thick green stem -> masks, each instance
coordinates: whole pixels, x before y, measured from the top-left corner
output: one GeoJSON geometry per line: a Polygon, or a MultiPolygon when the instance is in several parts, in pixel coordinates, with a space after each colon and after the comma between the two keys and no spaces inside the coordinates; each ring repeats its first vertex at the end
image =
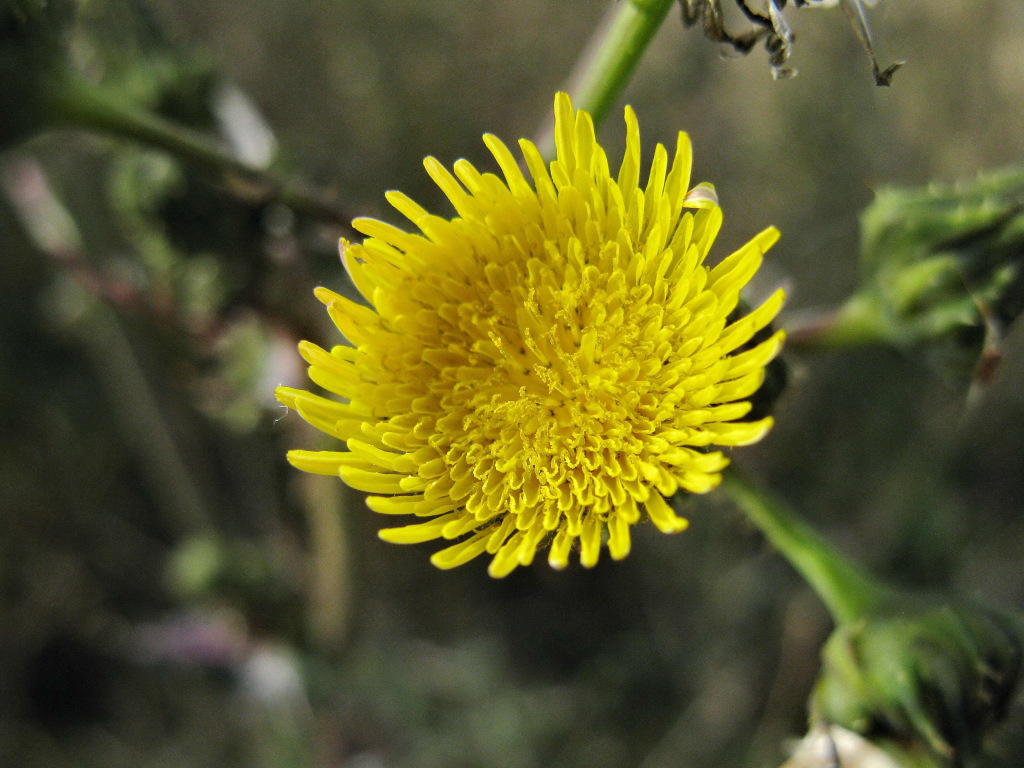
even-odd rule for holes
{"type": "MultiPolygon", "coordinates": [[[[576,107],[588,111],[596,125],[600,125],[636,67],[641,57],[676,0],[619,0],[618,5],[597,31],[585,50],[569,80],[568,89],[576,107]]],[[[553,156],[554,142],[550,127],[537,141],[544,157],[553,156]]]]}
{"type": "Polygon", "coordinates": [[[61,79],[51,95],[53,116],[69,125],[121,138],[131,139],[165,151],[193,165],[234,178],[241,182],[242,189],[235,189],[243,196],[258,202],[277,200],[292,208],[296,213],[349,227],[350,217],[327,197],[292,181],[278,178],[266,170],[254,167],[235,157],[202,134],[174,124],[156,115],[134,106],[99,87],[75,78],[61,79]]]}
{"type": "Polygon", "coordinates": [[[876,582],[858,566],[835,550],[811,528],[794,514],[784,502],[746,478],[734,467],[725,472],[723,485],[738,505],[773,545],[808,582],[825,604],[836,623],[842,625],[854,622],[864,617],[883,602],[887,594],[887,589],[876,582]]]}

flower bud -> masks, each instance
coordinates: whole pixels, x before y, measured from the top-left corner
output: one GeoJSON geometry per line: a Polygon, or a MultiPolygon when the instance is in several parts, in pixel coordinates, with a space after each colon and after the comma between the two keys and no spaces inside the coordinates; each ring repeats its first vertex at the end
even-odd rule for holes
{"type": "Polygon", "coordinates": [[[914,189],[883,189],[862,217],[863,288],[843,309],[844,319],[852,323],[854,318],[873,323],[877,334],[897,347],[923,349],[937,356],[942,368],[962,378],[976,369],[983,350],[991,350],[1024,307],[1024,172],[1017,168],[982,176],[970,183],[914,189]]]}
{"type": "Polygon", "coordinates": [[[974,603],[954,603],[919,605],[903,602],[904,610],[891,611],[838,627],[823,649],[823,670],[811,699],[812,721],[841,726],[879,744],[894,743],[924,754],[937,765],[961,765],[980,754],[986,735],[1004,718],[1021,677],[1024,636],[1024,618],[974,603]]]}

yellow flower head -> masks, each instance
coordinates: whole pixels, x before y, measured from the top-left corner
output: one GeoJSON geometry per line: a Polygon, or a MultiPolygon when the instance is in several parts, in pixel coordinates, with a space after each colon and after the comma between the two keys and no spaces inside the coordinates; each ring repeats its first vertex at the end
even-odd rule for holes
{"type": "Polygon", "coordinates": [[[627,144],[619,173],[613,177],[589,116],[561,92],[555,99],[556,160],[546,165],[534,143],[520,140],[528,177],[499,138],[483,137],[504,177],[480,172],[465,159],[454,163],[454,176],[433,157],[424,166],[458,212],[451,221],[431,214],[400,192],[387,192],[387,200],[420,230],[415,234],[369,218],[353,222],[368,238],[361,244],[342,243],[344,263],[368,307],[320,287],[315,293],[349,343],[327,351],[306,341],[299,345],[313,381],[344,401],[280,387],[276,396],[314,426],[346,443],[347,451],[290,451],[290,462],[301,470],[339,476],[353,488],[369,492],[368,506],[380,514],[417,516],[421,521],[380,531],[388,542],[416,543],[440,538],[452,543],[431,557],[437,567],[452,568],[486,552],[493,556],[488,572],[497,578],[530,561],[546,545],[551,566],[563,569],[577,540],[583,566],[596,564],[603,540],[615,560],[630,552],[630,526],[648,517],[661,532],[678,532],[687,526],[665,500],[679,490],[704,494],[717,486],[729,458],[710,446],[737,446],[760,440],[773,420],[741,421],[784,337],[780,331],[754,347],[747,343],[776,316],[784,300],[781,290],[743,318],[733,318],[741,291],[779,233],[771,227],[712,269],[703,263],[723,219],[712,186],[703,184],[688,191],[691,157],[688,135],[679,133],[671,166],[664,146],[657,145],[648,181],[640,187],[640,134],[633,110],[626,107],[627,144]]]}

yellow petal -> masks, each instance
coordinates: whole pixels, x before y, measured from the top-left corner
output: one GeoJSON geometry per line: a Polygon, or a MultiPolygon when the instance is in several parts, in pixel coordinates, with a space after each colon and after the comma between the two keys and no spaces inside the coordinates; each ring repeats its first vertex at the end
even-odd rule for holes
{"type": "Polygon", "coordinates": [[[616,560],[620,560],[626,557],[630,553],[631,544],[629,528],[629,524],[621,514],[613,514],[608,521],[608,529],[609,533],[608,546],[611,557],[616,560]]]}
{"type": "Polygon", "coordinates": [[[689,525],[688,520],[679,517],[660,494],[651,494],[645,505],[650,519],[659,530],[664,533],[676,533],[685,530],[689,525]]]}
{"type": "Polygon", "coordinates": [[[354,489],[377,494],[400,494],[404,492],[400,482],[408,476],[403,475],[384,473],[342,466],[338,470],[342,480],[354,489]]]}
{"type": "Polygon", "coordinates": [[[403,544],[412,544],[426,542],[440,537],[445,526],[449,523],[459,518],[463,513],[453,512],[425,522],[400,527],[380,529],[377,534],[381,539],[390,543],[403,544]]]}
{"type": "Polygon", "coordinates": [[[472,537],[433,554],[431,558],[431,563],[440,569],[450,569],[466,563],[485,551],[490,531],[485,530],[478,533],[472,537]]]}

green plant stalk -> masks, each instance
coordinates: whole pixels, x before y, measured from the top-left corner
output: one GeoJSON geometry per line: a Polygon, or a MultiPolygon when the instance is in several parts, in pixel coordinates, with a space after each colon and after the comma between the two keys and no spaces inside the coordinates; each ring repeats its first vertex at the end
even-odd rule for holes
{"type": "Polygon", "coordinates": [[[60,78],[49,94],[49,108],[55,119],[68,125],[115,137],[129,139],[163,150],[176,157],[195,166],[236,179],[242,187],[235,192],[255,202],[278,200],[299,214],[349,227],[350,217],[325,196],[293,181],[279,178],[265,170],[251,166],[228,152],[203,134],[175,124],[141,108],[128,104],[115,94],[83,80],[71,76],[60,78]]]}
{"type": "Polygon", "coordinates": [[[735,467],[731,467],[723,474],[723,486],[741,509],[791,565],[811,586],[826,606],[837,625],[849,625],[863,619],[884,604],[889,597],[889,589],[877,582],[859,567],[834,549],[809,526],[796,516],[784,502],[742,475],[735,467]]]}
{"type": "MultiPolygon", "coordinates": [[[[596,127],[601,124],[638,64],[641,57],[676,0],[618,0],[618,6],[599,28],[585,50],[569,78],[566,89],[573,98],[574,106],[589,112],[596,127]]],[[[544,157],[551,158],[554,154],[553,124],[548,124],[537,138],[537,144],[544,157]]]]}
{"type": "Polygon", "coordinates": [[[620,0],[621,6],[591,55],[585,57],[581,63],[580,76],[575,84],[573,96],[576,106],[589,112],[596,125],[600,125],[618,95],[635,69],[641,57],[676,0],[620,0]]]}

